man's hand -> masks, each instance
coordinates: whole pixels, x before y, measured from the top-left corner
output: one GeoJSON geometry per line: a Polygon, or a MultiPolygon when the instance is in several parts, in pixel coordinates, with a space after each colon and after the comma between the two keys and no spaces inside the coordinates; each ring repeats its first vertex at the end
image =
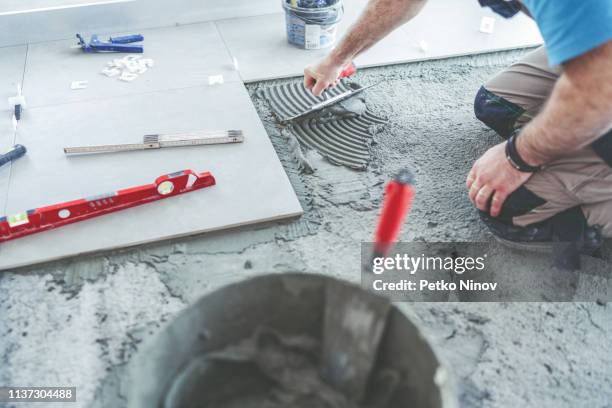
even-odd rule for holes
{"type": "Polygon", "coordinates": [[[467,187],[469,190],[469,198],[476,207],[482,211],[489,211],[492,217],[496,217],[500,214],[502,206],[508,196],[526,182],[530,178],[531,173],[520,172],[510,165],[505,154],[505,142],[495,146],[490,149],[479,159],[474,164],[467,178],[467,187]]]}
{"type": "Polygon", "coordinates": [[[320,96],[324,90],[331,86],[335,86],[339,82],[339,77],[346,64],[338,63],[334,62],[330,56],[329,56],[318,64],[318,65],[305,68],[304,73],[304,87],[311,90],[314,96],[320,96]]]}
{"type": "Polygon", "coordinates": [[[335,84],[342,70],[357,56],[365,51],[396,28],[408,21],[420,12],[427,0],[370,0],[361,16],[339,43],[331,52],[328,57],[314,67],[307,67],[304,72],[305,76],[304,83],[305,88],[311,89],[315,96],[320,96],[325,89],[335,84]]]}

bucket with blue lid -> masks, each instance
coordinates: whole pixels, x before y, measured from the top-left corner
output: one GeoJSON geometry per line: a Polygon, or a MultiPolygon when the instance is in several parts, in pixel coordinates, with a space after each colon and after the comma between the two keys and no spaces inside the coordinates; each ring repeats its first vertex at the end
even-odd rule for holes
{"type": "Polygon", "coordinates": [[[337,35],[337,27],[343,16],[344,12],[342,0],[282,0],[283,7],[286,15],[286,25],[288,42],[302,49],[314,50],[318,49],[322,49],[330,47],[335,43],[337,35]]]}

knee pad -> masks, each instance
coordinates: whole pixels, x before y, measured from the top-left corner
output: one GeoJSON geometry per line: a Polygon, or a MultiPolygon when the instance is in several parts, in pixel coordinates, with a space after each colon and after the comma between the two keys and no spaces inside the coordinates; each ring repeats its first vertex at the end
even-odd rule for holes
{"type": "Polygon", "coordinates": [[[479,211],[480,218],[494,234],[502,238],[513,241],[536,242],[550,241],[552,238],[552,231],[550,225],[546,222],[534,224],[527,227],[513,226],[513,218],[525,214],[539,206],[544,205],[546,201],[529,190],[525,186],[521,186],[507,197],[498,216],[494,218],[487,212],[479,211]]]}
{"type": "Polygon", "coordinates": [[[600,228],[597,226],[590,227],[580,206],[576,206],[568,209],[549,218],[540,222],[523,227],[513,225],[511,220],[500,218],[502,217],[493,218],[488,213],[480,211],[480,217],[493,233],[501,237],[512,241],[535,242],[581,242],[585,247],[592,248],[596,248],[601,245],[602,239],[600,228]]]}
{"type": "MultiPolygon", "coordinates": [[[[542,234],[548,235],[551,240],[555,237],[564,241],[573,241],[582,236],[587,225],[586,219],[580,207],[573,207],[555,215],[550,218],[526,227],[517,227],[512,224],[514,218],[528,213],[536,208],[545,204],[546,200],[537,195],[524,186],[521,186],[507,197],[503,205],[500,213],[496,220],[501,223],[514,228],[524,229],[535,228],[538,233],[540,239],[542,234]]],[[[487,213],[481,212],[481,218],[492,218],[487,213]]]]}
{"type": "Polygon", "coordinates": [[[498,219],[512,226],[513,218],[526,214],[536,208],[546,203],[546,201],[522,185],[507,197],[503,205],[500,213],[498,219]]]}
{"type": "Polygon", "coordinates": [[[612,167],[612,130],[605,134],[593,143],[592,142],[592,147],[596,154],[610,166],[612,167]]]}
{"type": "Polygon", "coordinates": [[[501,136],[506,139],[513,133],[516,121],[525,111],[524,109],[481,87],[476,95],[474,103],[474,108],[475,116],[486,125],[497,132],[501,136]]]}

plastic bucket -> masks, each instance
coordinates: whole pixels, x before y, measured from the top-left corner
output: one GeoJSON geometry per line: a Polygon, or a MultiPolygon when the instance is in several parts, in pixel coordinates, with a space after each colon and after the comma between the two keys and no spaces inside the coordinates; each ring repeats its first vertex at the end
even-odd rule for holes
{"type": "MultiPolygon", "coordinates": [[[[255,380],[260,377],[247,366],[228,364],[211,367],[201,359],[210,353],[237,344],[263,326],[287,335],[304,335],[317,340],[322,339],[328,290],[342,288],[348,299],[360,299],[365,302],[377,296],[345,282],[321,275],[285,273],[260,276],[227,286],[203,297],[181,312],[161,331],[142,345],[130,363],[128,378],[128,408],[196,408],[228,406],[220,403],[229,398],[256,395],[261,384],[255,380]],[[218,403],[206,403],[212,399],[218,403]]],[[[452,378],[416,324],[396,306],[392,306],[376,356],[366,393],[366,400],[381,393],[387,395],[386,402],[366,405],[378,408],[458,408],[452,378]]]]}
{"type": "Polygon", "coordinates": [[[326,7],[312,8],[306,8],[291,5],[290,0],[282,0],[282,4],[285,11],[286,19],[286,27],[288,42],[302,49],[321,49],[329,47],[335,43],[337,34],[337,26],[343,17],[344,11],[342,0],[337,0],[337,2],[326,7]]]}

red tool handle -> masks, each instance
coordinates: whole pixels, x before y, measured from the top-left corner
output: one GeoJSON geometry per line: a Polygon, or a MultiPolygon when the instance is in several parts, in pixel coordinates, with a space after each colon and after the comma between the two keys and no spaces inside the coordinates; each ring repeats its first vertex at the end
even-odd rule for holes
{"type": "Polygon", "coordinates": [[[352,62],[342,71],[341,72],[339,76],[339,79],[341,79],[349,77],[353,75],[357,72],[357,68],[355,64],[352,62]]]}
{"type": "Polygon", "coordinates": [[[388,183],[386,187],[382,212],[378,224],[375,235],[375,246],[374,251],[376,256],[385,256],[389,251],[397,240],[404,220],[410,210],[415,193],[413,184],[415,179],[409,170],[402,170],[393,180],[388,183]]]}

